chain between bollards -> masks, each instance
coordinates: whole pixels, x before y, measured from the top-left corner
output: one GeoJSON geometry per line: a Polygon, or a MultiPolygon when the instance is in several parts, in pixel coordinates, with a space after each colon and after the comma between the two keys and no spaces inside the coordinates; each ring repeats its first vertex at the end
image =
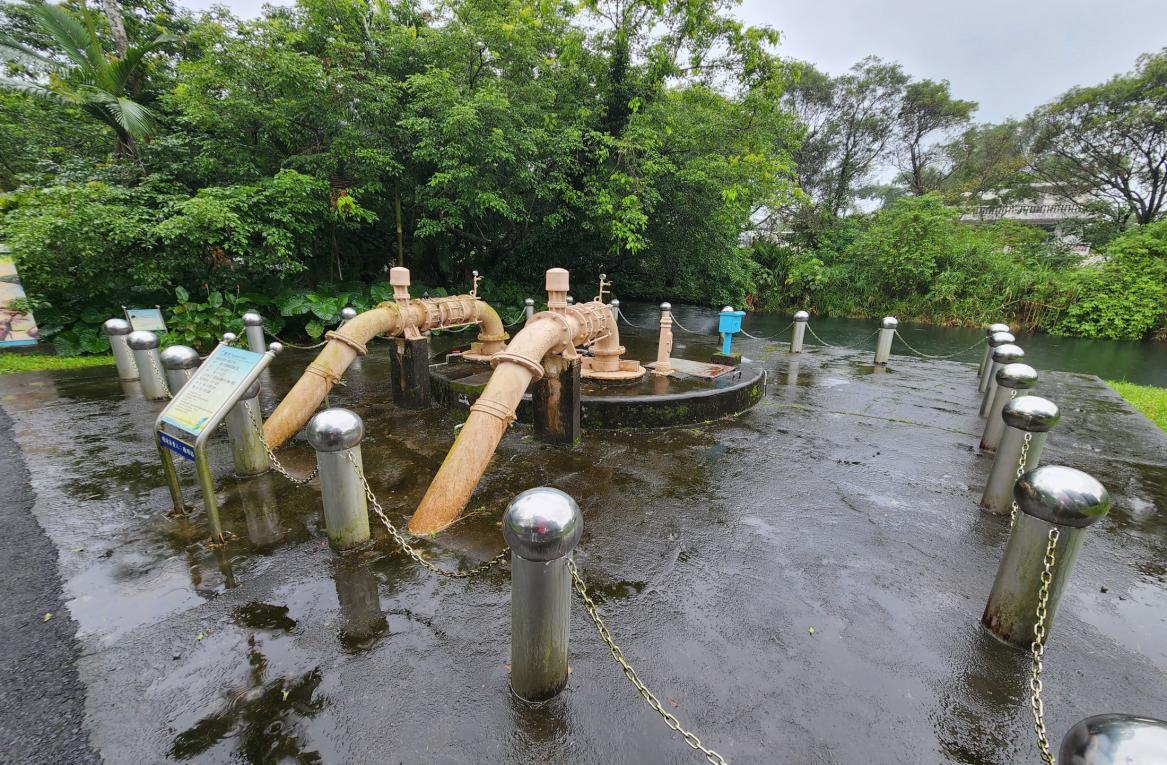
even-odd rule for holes
{"type": "MultiPolygon", "coordinates": [[[[755,336],[742,329],[741,334],[752,339],[765,342],[772,342],[789,344],[789,341],[785,340],[781,340],[776,337],[761,337],[755,336]]],[[[781,332],[784,332],[794,326],[794,322],[790,322],[781,332]]]]}
{"type": "Polygon", "coordinates": [[[1042,760],[1047,765],[1055,765],[1055,759],[1050,749],[1044,721],[1044,706],[1041,694],[1043,689],[1041,677],[1043,670],[1042,662],[1045,646],[1047,607],[1049,596],[1049,589],[1053,576],[1053,569],[1056,563],[1056,547],[1059,536],[1059,530],[1055,525],[1049,531],[1036,613],[1037,620],[1034,626],[1034,639],[1031,645],[1031,653],[1032,659],[1030,684],[1031,688],[1031,707],[1034,720],[1034,727],[1042,760]]]}
{"type": "Polygon", "coordinates": [[[484,572],[505,561],[510,553],[510,547],[505,547],[491,559],[470,569],[452,571],[439,567],[425,559],[423,555],[406,540],[404,536],[388,518],[372,490],[362,468],[358,465],[350,452],[346,452],[345,456],[355,469],[362,484],[368,503],[400,549],[421,566],[438,575],[450,578],[467,578],[484,572]]]}
{"type": "Polygon", "coordinates": [[[985,340],[978,340],[972,345],[966,348],[951,354],[943,355],[931,355],[922,352],[910,345],[900,332],[896,329],[894,334],[908,350],[923,358],[935,360],[943,360],[950,359],[963,354],[983,344],[985,340]]]}
{"type": "Polygon", "coordinates": [[[166,392],[165,399],[171,399],[172,395],[169,390],[169,384],[165,376],[158,367],[158,361],[157,354],[151,353],[149,355],[150,364],[154,378],[166,392]]]}
{"type": "MultiPolygon", "coordinates": [[[[829,343],[824,340],[814,331],[809,322],[807,322],[806,328],[809,333],[823,346],[828,347],[836,347],[829,343]]],[[[865,340],[869,338],[878,332],[878,330],[870,335],[865,340]]]]}
{"type": "Polygon", "coordinates": [[[597,606],[588,594],[585,584],[577,569],[573,560],[567,559],[574,587],[583,602],[586,611],[596,627],[601,638],[609,649],[613,657],[622,669],[624,674],[650,706],[664,719],[669,728],[679,733],[690,747],[704,754],[706,760],[714,765],[729,765],[724,757],[715,751],[705,746],[697,736],[683,727],[677,718],[666,710],[656,696],[647,687],[627,660],[599,615],[597,606]]]}
{"type": "Polygon", "coordinates": [[[300,486],[307,485],[318,475],[319,469],[319,464],[314,468],[303,478],[298,478],[290,473],[282,464],[276,456],[274,451],[270,446],[263,435],[262,430],[258,423],[252,420],[253,425],[258,434],[273,469],[278,473],[295,485],[300,486]]]}
{"type": "MultiPolygon", "coordinates": [[[[1015,480],[1020,480],[1024,473],[1033,436],[1032,432],[1026,432],[1024,436],[1018,464],[1015,475],[1015,480]]],[[[1012,529],[1016,523],[1017,515],[1020,509],[1016,498],[1013,498],[1011,504],[1010,527],[1012,529]]]]}
{"type": "Polygon", "coordinates": [[[288,347],[289,347],[301,350],[313,350],[321,347],[325,345],[329,342],[327,339],[321,341],[313,345],[300,345],[289,342],[270,332],[265,329],[265,334],[288,347]]]}

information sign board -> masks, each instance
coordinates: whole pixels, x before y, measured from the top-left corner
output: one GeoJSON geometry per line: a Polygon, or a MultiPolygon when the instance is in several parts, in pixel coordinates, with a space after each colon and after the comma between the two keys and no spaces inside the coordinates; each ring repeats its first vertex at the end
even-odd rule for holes
{"type": "Polygon", "coordinates": [[[264,358],[263,354],[220,344],[207,358],[192,377],[181,389],[162,412],[161,421],[192,435],[199,436],[214,416],[229,405],[248,376],[264,358]]]}
{"type": "Polygon", "coordinates": [[[195,460],[195,454],[193,446],[170,435],[164,432],[159,432],[160,443],[166,448],[184,458],[193,461],[195,460]]]}
{"type": "Polygon", "coordinates": [[[168,331],[160,309],[161,308],[124,308],[128,323],[129,322],[133,331],[141,330],[164,333],[168,331]]]}

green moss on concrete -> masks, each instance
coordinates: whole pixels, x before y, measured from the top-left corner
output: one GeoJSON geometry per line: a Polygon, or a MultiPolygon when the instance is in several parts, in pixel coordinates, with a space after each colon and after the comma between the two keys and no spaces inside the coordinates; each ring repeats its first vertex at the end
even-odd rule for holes
{"type": "Polygon", "coordinates": [[[0,374],[9,374],[32,371],[47,370],[60,370],[111,365],[115,363],[112,355],[86,356],[69,357],[39,354],[0,352],[0,374]]]}

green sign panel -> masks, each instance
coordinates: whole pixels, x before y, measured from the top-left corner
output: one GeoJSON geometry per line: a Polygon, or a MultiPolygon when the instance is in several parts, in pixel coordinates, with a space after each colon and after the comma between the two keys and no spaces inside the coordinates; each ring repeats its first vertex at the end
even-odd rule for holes
{"type": "Polygon", "coordinates": [[[168,332],[160,308],[134,308],[124,309],[128,320],[133,330],[138,330],[158,332],[168,332]]]}
{"type": "Polygon", "coordinates": [[[164,410],[161,417],[162,421],[190,434],[197,436],[201,434],[214,415],[235,402],[231,399],[242,393],[240,386],[265,356],[243,349],[220,345],[205,361],[164,410]]]}

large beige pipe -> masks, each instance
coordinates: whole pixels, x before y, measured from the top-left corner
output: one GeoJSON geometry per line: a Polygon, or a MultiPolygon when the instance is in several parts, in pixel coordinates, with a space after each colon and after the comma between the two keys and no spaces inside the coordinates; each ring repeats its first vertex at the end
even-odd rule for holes
{"type": "Polygon", "coordinates": [[[494,357],[495,370],[482,394],[471,408],[468,418],[409,523],[409,530],[415,534],[432,534],[444,529],[457,520],[485,471],[502,437],[515,417],[515,411],[530,383],[543,377],[542,360],[549,355],[574,352],[574,347],[597,341],[605,347],[619,346],[618,330],[610,307],[597,301],[537,314],[531,318],[511,342],[507,349],[494,357]]]}
{"type": "Polygon", "coordinates": [[[266,421],[263,429],[265,440],[272,449],[278,448],[304,427],[334,385],[338,382],[357,355],[365,355],[367,343],[375,336],[402,336],[407,325],[422,331],[461,324],[478,323],[480,328],[478,339],[483,343],[483,354],[493,354],[502,349],[507,338],[502,321],[492,307],[472,296],[463,295],[443,298],[411,300],[404,310],[397,303],[386,302],[359,315],[328,335],[328,343],[266,421]]]}

